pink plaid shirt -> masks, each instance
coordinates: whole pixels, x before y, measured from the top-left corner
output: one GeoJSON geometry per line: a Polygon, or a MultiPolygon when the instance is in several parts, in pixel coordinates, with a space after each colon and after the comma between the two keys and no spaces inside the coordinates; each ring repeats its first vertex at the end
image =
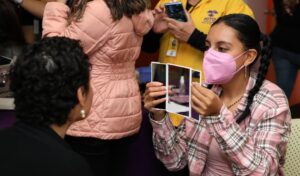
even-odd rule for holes
{"type": "MultiPolygon", "coordinates": [[[[212,138],[215,138],[221,150],[228,158],[231,163],[232,172],[236,175],[261,175],[268,176],[283,175],[283,167],[290,129],[291,118],[290,111],[287,99],[284,93],[274,84],[266,80],[254,98],[251,108],[251,114],[244,121],[239,124],[235,122],[237,118],[245,108],[247,93],[245,93],[237,108],[237,110],[233,113],[223,106],[219,116],[211,116],[204,118],[198,122],[192,119],[184,119],[179,127],[175,128],[167,115],[160,123],[151,119],[151,123],[153,127],[153,142],[157,157],[163,162],[168,169],[173,171],[182,169],[188,164],[191,176],[201,176],[204,169],[210,145],[212,138]]],[[[247,86],[247,91],[254,86],[255,78],[252,73],[247,86]]],[[[218,95],[221,91],[221,87],[215,86],[213,89],[218,95]]]]}

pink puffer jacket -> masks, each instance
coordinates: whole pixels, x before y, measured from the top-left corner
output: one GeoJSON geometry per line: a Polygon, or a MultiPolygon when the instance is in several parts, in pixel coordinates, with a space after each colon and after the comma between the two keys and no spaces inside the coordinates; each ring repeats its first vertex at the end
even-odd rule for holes
{"type": "Polygon", "coordinates": [[[94,92],[92,107],[89,116],[84,120],[74,123],[69,129],[67,134],[74,136],[89,137],[93,137],[101,139],[117,139],[128,136],[138,132],[141,122],[141,99],[139,89],[135,75],[135,62],[139,55],[143,35],[147,33],[152,27],[153,23],[153,16],[150,10],[147,10],[138,15],[133,16],[132,18],[124,17],[120,20],[114,22],[109,9],[103,0],[95,0],[88,3],[84,15],[80,21],[68,24],[67,18],[70,10],[69,7],[62,3],[56,2],[47,3],[44,14],[43,21],[43,37],[54,36],[64,36],[80,40],[85,52],[89,55],[92,67],[91,74],[91,81],[94,92]]]}

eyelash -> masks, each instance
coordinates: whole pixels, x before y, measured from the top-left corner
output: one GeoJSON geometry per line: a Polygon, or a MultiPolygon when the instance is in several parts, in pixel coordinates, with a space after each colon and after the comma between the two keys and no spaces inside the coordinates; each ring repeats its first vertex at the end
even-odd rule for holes
{"type": "Polygon", "coordinates": [[[220,52],[225,52],[229,50],[227,48],[219,47],[218,48],[219,53],[220,52]]]}
{"type": "MultiPolygon", "coordinates": [[[[227,48],[219,47],[216,49],[220,52],[226,52],[230,49],[227,48]]],[[[206,51],[210,48],[209,44],[206,43],[204,50],[205,51],[206,51]]]]}

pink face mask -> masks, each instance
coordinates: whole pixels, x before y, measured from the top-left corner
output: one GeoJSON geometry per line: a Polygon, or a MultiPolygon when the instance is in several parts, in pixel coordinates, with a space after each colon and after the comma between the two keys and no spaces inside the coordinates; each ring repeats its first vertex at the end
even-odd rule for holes
{"type": "Polygon", "coordinates": [[[225,84],[229,82],[237,72],[241,70],[244,66],[240,67],[237,71],[236,68],[236,64],[235,60],[239,58],[247,52],[247,51],[244,52],[235,58],[229,54],[216,51],[210,48],[210,49],[205,52],[204,55],[203,69],[204,73],[205,83],[208,84],[225,84]]]}

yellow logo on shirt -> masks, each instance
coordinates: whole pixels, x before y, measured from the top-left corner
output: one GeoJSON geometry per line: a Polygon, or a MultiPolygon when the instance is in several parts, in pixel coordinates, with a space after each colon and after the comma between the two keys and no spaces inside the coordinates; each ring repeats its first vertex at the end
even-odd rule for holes
{"type": "Polygon", "coordinates": [[[206,13],[208,13],[208,17],[204,18],[202,22],[204,24],[211,24],[213,23],[218,19],[215,17],[214,16],[219,13],[215,10],[210,10],[206,13]]]}

